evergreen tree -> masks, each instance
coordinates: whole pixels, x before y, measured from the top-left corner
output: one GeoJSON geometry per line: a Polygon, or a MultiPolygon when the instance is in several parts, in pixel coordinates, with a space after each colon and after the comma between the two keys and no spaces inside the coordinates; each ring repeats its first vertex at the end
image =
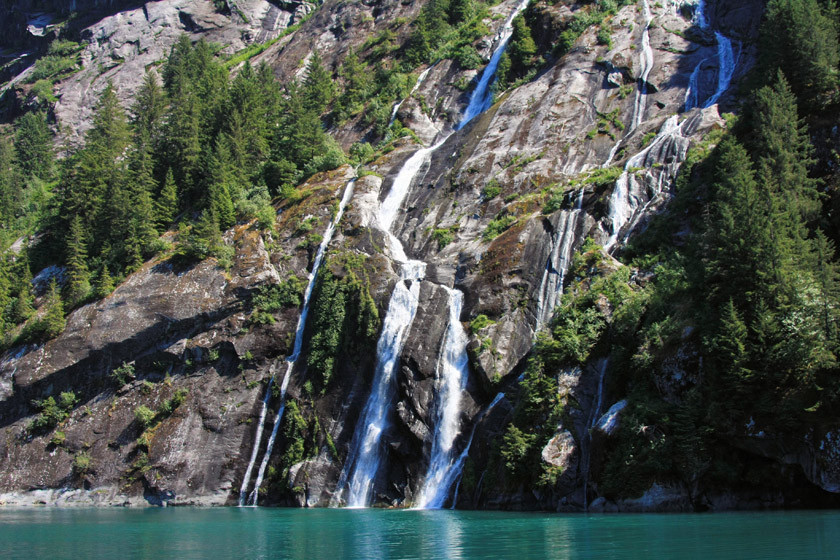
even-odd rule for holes
{"type": "Polygon", "coordinates": [[[15,221],[23,200],[23,193],[14,160],[14,155],[12,147],[5,137],[0,137],[0,225],[5,232],[13,232],[15,221]]]}
{"type": "Polygon", "coordinates": [[[71,221],[67,239],[65,260],[67,267],[67,283],[65,287],[68,303],[73,307],[84,300],[90,292],[89,273],[87,265],[87,250],[83,228],[81,220],[78,216],[74,216],[71,221]]]}
{"type": "Polygon", "coordinates": [[[834,261],[835,253],[835,247],[833,241],[826,237],[822,230],[817,230],[813,241],[814,257],[813,269],[818,290],[821,319],[826,339],[836,345],[838,336],[837,325],[840,300],[840,266],[834,261]]]}
{"type": "Polygon", "coordinates": [[[449,24],[455,26],[470,19],[474,13],[474,9],[472,0],[450,0],[449,11],[448,9],[449,16],[448,20],[449,24]]]}
{"type": "Polygon", "coordinates": [[[511,61],[511,67],[517,69],[518,75],[524,74],[527,69],[533,66],[533,60],[537,52],[536,44],[532,38],[531,31],[525,19],[524,15],[520,14],[513,20],[513,31],[510,42],[510,46],[508,50],[511,61]]]}
{"type": "Polygon", "coordinates": [[[373,78],[366,65],[360,61],[355,51],[350,50],[342,63],[338,73],[344,84],[344,89],[335,102],[336,118],[340,121],[344,120],[361,112],[373,86],[373,78]]]}
{"type": "Polygon", "coordinates": [[[754,307],[758,301],[775,297],[779,287],[779,270],[784,249],[777,242],[773,228],[772,213],[768,212],[767,197],[759,189],[749,156],[743,146],[733,139],[727,139],[719,146],[716,163],[717,173],[709,234],[709,255],[706,269],[708,296],[717,308],[730,300],[736,301],[744,312],[754,307]]]}
{"type": "Polygon", "coordinates": [[[747,348],[748,331],[731,298],[723,307],[720,314],[718,332],[714,339],[710,353],[713,359],[718,381],[718,392],[717,399],[730,403],[730,407],[736,405],[741,401],[753,375],[749,367],[749,354],[747,348]]]}
{"type": "Polygon", "coordinates": [[[175,175],[175,179],[180,188],[179,199],[182,207],[188,207],[201,200],[197,185],[201,151],[200,104],[186,71],[181,69],[173,79],[173,84],[169,91],[170,105],[166,128],[166,147],[169,167],[175,175]]]}
{"type": "Polygon", "coordinates": [[[215,149],[208,166],[209,170],[208,200],[207,206],[218,219],[220,227],[226,229],[234,225],[236,217],[230,188],[241,190],[232,184],[234,180],[228,143],[224,135],[216,143],[215,149]]]}
{"type": "Polygon", "coordinates": [[[835,97],[838,83],[837,67],[840,60],[840,46],[838,42],[837,22],[823,12],[817,0],[770,0],[765,13],[765,21],[761,28],[760,49],[761,75],[774,77],[776,68],[781,69],[790,81],[793,90],[801,102],[805,103],[808,108],[819,108],[835,97]]]}
{"type": "Polygon", "coordinates": [[[796,100],[783,74],[779,72],[776,82],[772,87],[763,87],[756,93],[749,118],[752,131],[750,149],[755,154],[758,170],[758,176],[764,187],[780,198],[785,208],[789,209],[792,223],[815,218],[821,209],[817,189],[817,182],[809,177],[808,168],[814,163],[812,146],[809,139],[806,125],[799,119],[796,100]]]}
{"type": "Polygon", "coordinates": [[[158,196],[154,199],[154,218],[157,231],[163,233],[173,223],[177,214],[178,199],[177,198],[177,188],[172,170],[168,169],[166,174],[166,178],[158,196]]]}
{"type": "Polygon", "coordinates": [[[63,305],[56,282],[54,277],[50,283],[45,304],[44,303],[45,311],[43,316],[39,321],[39,329],[43,334],[46,339],[52,339],[59,335],[66,328],[66,322],[63,305]]]}
{"type": "Polygon", "coordinates": [[[303,83],[303,88],[304,107],[308,110],[320,116],[335,97],[335,84],[330,73],[326,69],[323,65],[323,61],[317,50],[314,50],[307,66],[306,76],[303,83]]]}
{"type": "Polygon", "coordinates": [[[163,131],[163,121],[166,110],[166,95],[158,80],[157,75],[152,71],[147,71],[142,84],[135,97],[135,102],[132,108],[132,123],[134,131],[136,149],[140,152],[151,154],[160,149],[163,131]]]}
{"type": "Polygon", "coordinates": [[[25,176],[32,177],[37,177],[48,182],[52,178],[54,171],[54,157],[51,132],[46,121],[46,116],[42,113],[29,112],[18,119],[15,137],[15,148],[20,169],[25,176]]]}
{"type": "Polygon", "coordinates": [[[107,266],[102,265],[97,276],[95,286],[95,294],[97,298],[104,298],[111,294],[114,290],[114,283],[107,266]]]}

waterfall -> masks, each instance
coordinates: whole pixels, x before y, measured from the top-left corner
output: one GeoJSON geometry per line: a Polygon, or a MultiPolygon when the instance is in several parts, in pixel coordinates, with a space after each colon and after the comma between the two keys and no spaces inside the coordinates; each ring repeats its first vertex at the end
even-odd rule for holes
{"type": "Polygon", "coordinates": [[[643,0],[642,12],[645,19],[645,24],[642,34],[642,49],[639,60],[642,73],[634,102],[634,108],[630,126],[625,135],[614,144],[605,163],[600,167],[605,168],[610,167],[624,139],[635,131],[638,126],[643,122],[647,103],[647,88],[649,76],[654,66],[654,57],[650,42],[650,36],[649,32],[653,17],[647,0],[643,0]]]}
{"type": "Polygon", "coordinates": [[[476,88],[472,94],[467,108],[463,112],[461,120],[455,130],[460,130],[476,116],[489,109],[492,104],[492,95],[490,87],[495,76],[496,70],[513,32],[513,21],[517,15],[527,7],[529,0],[520,0],[505,22],[499,34],[496,48],[482,73],[476,88]]]}
{"type": "Polygon", "coordinates": [[[687,155],[689,139],[682,135],[682,125],[679,121],[679,117],[675,115],[666,120],[655,139],[643,150],[628,160],[622,173],[617,180],[609,204],[609,217],[612,223],[610,237],[604,248],[608,253],[618,242],[621,229],[630,224],[626,234],[636,225],[650,205],[662,191],[666,181],[675,177],[680,165],[687,155]],[[643,180],[639,181],[636,175],[638,169],[644,170],[643,180]],[[649,196],[648,202],[644,203],[645,196],[649,196]]]}
{"type": "Polygon", "coordinates": [[[582,208],[584,189],[579,190],[575,210],[562,212],[558,226],[551,240],[551,247],[539,289],[536,314],[537,320],[536,330],[540,329],[547,324],[557,303],[558,299],[562,294],[566,274],[572,258],[572,251],[576,237],[577,224],[582,208]]]}
{"type": "Polygon", "coordinates": [[[461,475],[466,460],[468,456],[475,433],[479,423],[486,417],[505,396],[505,393],[498,393],[494,399],[478,417],[475,422],[471,431],[467,444],[462,452],[459,456],[453,468],[455,475],[452,479],[457,481],[454,492],[451,510],[456,507],[461,480],[461,475]]]}
{"type": "Polygon", "coordinates": [[[437,427],[432,444],[430,463],[417,502],[417,507],[423,509],[440,509],[448,497],[455,478],[461,472],[455,468],[457,458],[454,454],[454,443],[460,432],[461,394],[466,388],[468,376],[467,336],[460,321],[460,317],[463,304],[463,292],[446,288],[449,293],[449,324],[437,368],[435,388],[438,396],[434,420],[437,427]]]}
{"type": "MultiPolygon", "coordinates": [[[[355,179],[351,179],[346,186],[336,215],[325,230],[322,241],[319,247],[308,279],[308,283],[305,291],[303,305],[297,325],[293,349],[293,353],[287,358],[287,368],[280,389],[280,404],[264,455],[249,501],[251,505],[257,506],[258,495],[271,454],[285,407],[286,392],[294,365],[300,355],[311,296],[327,247],[332,239],[337,225],[340,221],[346,207],[353,195],[355,183],[355,179]]],[[[239,506],[245,505],[248,486],[261,443],[268,406],[274,381],[274,374],[272,374],[262,404],[254,445],[249,463],[240,489],[239,506]]]]}
{"type": "MultiPolygon", "coordinates": [[[[736,68],[741,46],[738,42],[738,54],[733,46],[733,41],[719,32],[715,31],[717,46],[718,70],[716,91],[701,106],[705,108],[714,105],[729,88],[736,68]]],[[[684,110],[688,111],[696,107],[700,107],[700,78],[703,66],[709,59],[702,59],[693,72],[689,81],[689,86],[686,92],[684,110]]],[[[694,20],[697,26],[705,31],[711,27],[705,12],[705,0],[699,0],[695,9],[694,20]]]]}
{"type": "MultiPolygon", "coordinates": [[[[330,505],[339,506],[343,495],[347,491],[346,505],[350,507],[368,507],[373,487],[383,456],[381,440],[388,427],[388,414],[396,389],[396,373],[406,336],[417,312],[420,281],[424,279],[426,263],[408,259],[401,242],[391,231],[394,220],[417,175],[435,151],[445,143],[451,133],[431,147],[420,149],[409,158],[398,173],[386,199],[381,203],[378,216],[378,227],[386,234],[391,257],[401,264],[401,277],[393,292],[377,346],[377,363],[371,393],[363,411],[350,445],[350,450],[330,505]]],[[[499,35],[496,49],[487,65],[456,129],[460,129],[490,105],[489,87],[500,59],[512,34],[512,21],[517,14],[527,7],[528,0],[520,0],[506,21],[499,35]]],[[[460,343],[466,355],[466,335],[460,343]]]]}
{"type": "Polygon", "coordinates": [[[418,76],[417,80],[407,97],[396,102],[392,110],[388,125],[389,129],[394,123],[399,109],[406,99],[410,98],[419,88],[422,84],[430,71],[435,66],[432,64],[418,76]]]}
{"type": "Polygon", "coordinates": [[[388,426],[388,414],[396,389],[396,373],[405,339],[416,314],[419,301],[420,281],[425,277],[425,262],[408,259],[400,241],[390,230],[399,209],[414,179],[433,152],[443,143],[445,139],[437,145],[416,151],[404,164],[397,176],[386,199],[381,203],[377,220],[379,228],[386,233],[391,257],[400,263],[400,278],[392,294],[377,347],[377,362],[371,393],[360,418],[350,446],[350,450],[331,502],[333,506],[339,505],[343,492],[348,489],[347,506],[352,507],[366,507],[369,503],[374,482],[381,463],[383,452],[380,441],[388,426]]]}
{"type": "Polygon", "coordinates": [[[642,35],[642,51],[640,55],[640,63],[642,71],[640,86],[636,93],[632,123],[628,134],[634,130],[643,122],[647,99],[647,85],[649,77],[654,65],[654,58],[652,49],[650,43],[650,36],[649,32],[652,21],[652,15],[648,0],[642,0],[643,9],[643,13],[645,20],[645,26],[642,35]]]}
{"type": "Polygon", "coordinates": [[[588,506],[588,484],[590,467],[591,453],[592,433],[600,417],[600,410],[603,405],[603,400],[604,384],[609,360],[603,357],[598,363],[598,370],[599,378],[597,388],[597,392],[594,401],[594,407],[590,414],[587,431],[584,436],[586,442],[586,450],[584,468],[584,511],[588,506]]]}

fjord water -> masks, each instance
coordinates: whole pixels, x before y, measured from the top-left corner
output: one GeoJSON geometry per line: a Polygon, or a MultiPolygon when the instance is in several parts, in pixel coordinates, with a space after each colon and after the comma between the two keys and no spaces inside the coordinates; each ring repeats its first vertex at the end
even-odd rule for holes
{"type": "Polygon", "coordinates": [[[342,558],[519,558],[589,559],[608,558],[647,559],[757,559],[836,558],[840,552],[840,512],[803,512],[641,515],[573,515],[451,511],[322,509],[318,510],[231,508],[207,509],[28,509],[0,510],[0,557],[12,559],[114,559],[177,558],[181,559],[342,558]]]}

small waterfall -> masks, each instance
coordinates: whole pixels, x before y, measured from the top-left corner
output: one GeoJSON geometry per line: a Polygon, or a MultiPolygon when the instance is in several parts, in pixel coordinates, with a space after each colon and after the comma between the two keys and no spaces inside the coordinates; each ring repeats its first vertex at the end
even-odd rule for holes
{"type": "Polygon", "coordinates": [[[576,233],[578,221],[582,208],[584,188],[579,191],[574,211],[562,211],[559,223],[551,242],[551,247],[540,286],[537,305],[537,331],[547,324],[557,304],[558,298],[562,295],[566,272],[571,262],[573,245],[576,239],[576,233]]]}
{"type": "Polygon", "coordinates": [[[454,456],[454,443],[460,431],[461,395],[466,388],[468,376],[467,336],[460,321],[460,317],[463,304],[463,292],[446,288],[449,293],[449,324],[437,368],[435,389],[438,397],[436,405],[435,418],[436,429],[432,446],[430,463],[417,502],[417,509],[440,509],[448,497],[456,476],[460,474],[460,469],[455,469],[457,457],[454,456]]]}
{"type": "Polygon", "coordinates": [[[479,423],[486,417],[505,396],[505,393],[498,393],[494,399],[477,418],[471,431],[467,444],[462,452],[459,456],[453,468],[454,474],[453,480],[457,481],[455,487],[451,509],[455,509],[457,502],[463,468],[469,453],[474,436],[479,423]]]}
{"type": "Polygon", "coordinates": [[[603,405],[604,384],[609,361],[606,357],[598,361],[598,371],[599,377],[596,396],[593,409],[590,414],[587,431],[583,438],[587,441],[586,446],[584,478],[584,510],[588,510],[588,486],[591,455],[592,433],[600,417],[600,410],[603,405]]]}
{"type": "Polygon", "coordinates": [[[616,182],[609,204],[609,217],[612,223],[611,235],[604,248],[608,252],[618,243],[621,230],[629,224],[628,233],[636,225],[650,205],[662,191],[666,183],[675,177],[680,165],[685,158],[689,147],[689,139],[682,135],[682,126],[677,115],[673,115],[665,122],[656,137],[649,146],[628,160],[622,173],[616,182]],[[635,174],[638,169],[644,169],[643,181],[639,181],[635,174]],[[644,203],[645,197],[649,197],[648,202],[644,203]]]}
{"type": "Polygon", "coordinates": [[[394,123],[399,109],[406,99],[410,98],[419,88],[422,84],[430,71],[435,65],[434,63],[419,75],[415,84],[406,98],[396,102],[392,110],[388,125],[389,129],[394,123]]]}
{"type": "Polygon", "coordinates": [[[499,34],[496,48],[488,64],[483,71],[479,81],[462,116],[461,120],[455,130],[460,130],[476,116],[490,108],[492,104],[492,94],[490,90],[499,63],[513,32],[513,21],[517,15],[527,7],[529,0],[520,0],[505,22],[499,34]]]}
{"type": "MultiPolygon", "coordinates": [[[[741,44],[736,41],[738,48],[737,55],[732,41],[721,33],[715,30],[717,46],[718,67],[717,72],[717,85],[715,93],[702,104],[703,108],[709,107],[717,103],[722,95],[729,89],[740,55],[741,44]]],[[[684,110],[688,111],[696,107],[700,107],[700,80],[703,65],[707,62],[708,58],[700,61],[692,73],[686,93],[684,110]]],[[[703,30],[707,30],[711,27],[705,12],[705,0],[699,0],[695,10],[694,20],[697,26],[703,30]]]]}
{"type": "Polygon", "coordinates": [[[274,380],[274,374],[269,382],[263,402],[251,457],[240,489],[239,506],[245,505],[246,495],[249,499],[250,505],[257,506],[258,495],[276,438],[285,407],[285,398],[293,367],[301,352],[311,296],[327,247],[332,239],[337,225],[340,221],[346,207],[353,195],[355,183],[353,178],[346,186],[336,216],[330,223],[324,233],[323,238],[316,255],[305,292],[302,310],[297,325],[293,349],[293,353],[287,358],[287,368],[280,389],[280,404],[261,465],[251,495],[247,496],[247,490],[262,438],[268,405],[274,380]]]}
{"type": "MultiPolygon", "coordinates": [[[[417,310],[419,293],[419,283],[425,276],[425,262],[409,260],[400,241],[391,231],[394,220],[415,178],[434,152],[446,142],[451,133],[431,147],[418,150],[406,162],[400,170],[386,199],[381,203],[378,218],[378,227],[387,234],[391,257],[401,264],[401,280],[397,284],[391,298],[377,346],[377,364],[371,393],[363,411],[350,445],[350,450],[330,505],[334,507],[340,505],[343,494],[347,491],[346,505],[350,507],[365,507],[369,505],[374,484],[383,456],[381,439],[388,426],[388,414],[396,389],[396,376],[399,357],[417,310]]],[[[460,129],[489,106],[490,100],[489,89],[499,61],[512,33],[512,21],[517,14],[527,7],[528,0],[521,0],[506,21],[500,33],[497,48],[485,69],[456,130],[460,129]]],[[[466,336],[463,343],[465,353],[466,336]]]]}
{"type": "Polygon", "coordinates": [[[643,13],[645,20],[645,26],[642,33],[642,50],[640,54],[640,64],[642,72],[634,103],[634,108],[630,126],[626,133],[613,146],[606,161],[601,167],[606,168],[610,167],[624,139],[634,132],[637,127],[643,122],[647,103],[647,88],[649,76],[654,66],[654,57],[650,42],[649,32],[653,17],[647,0],[643,0],[643,13]]]}
{"type": "Polygon", "coordinates": [[[640,86],[636,94],[632,123],[628,134],[637,128],[643,121],[646,108],[647,98],[647,86],[649,77],[654,65],[654,57],[650,42],[650,36],[649,32],[652,21],[652,14],[648,0],[642,0],[642,7],[645,20],[645,26],[642,35],[642,51],[640,55],[640,61],[642,72],[640,86]]]}

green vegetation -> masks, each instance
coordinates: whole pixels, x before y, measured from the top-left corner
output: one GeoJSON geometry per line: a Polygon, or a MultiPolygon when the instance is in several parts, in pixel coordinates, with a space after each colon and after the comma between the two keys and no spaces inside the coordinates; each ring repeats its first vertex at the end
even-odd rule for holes
{"type": "Polygon", "coordinates": [[[80,399],[72,392],[63,392],[58,396],[58,401],[52,396],[42,400],[34,401],[32,404],[40,410],[40,414],[33,419],[28,426],[28,431],[34,434],[39,434],[44,433],[54,428],[66,419],[80,399]]]}
{"type": "Polygon", "coordinates": [[[308,344],[307,366],[315,391],[325,392],[341,362],[352,356],[358,357],[375,352],[376,339],[380,324],[379,313],[369,291],[369,272],[365,267],[365,261],[357,255],[340,255],[331,257],[320,274],[312,296],[310,324],[311,334],[308,344]],[[338,269],[343,270],[343,276],[338,276],[331,271],[338,269]]]}
{"type": "Polygon", "coordinates": [[[483,314],[479,314],[471,321],[469,326],[471,334],[476,334],[483,329],[488,326],[496,322],[492,320],[483,314]]]}
{"type": "Polygon", "coordinates": [[[483,234],[483,239],[490,242],[517,222],[517,218],[513,215],[502,211],[499,215],[489,222],[483,234]]]}
{"type": "Polygon", "coordinates": [[[123,362],[123,364],[113,370],[110,374],[111,380],[112,378],[119,388],[120,387],[124,386],[135,378],[135,370],[134,365],[123,362]]]}
{"type": "Polygon", "coordinates": [[[263,324],[268,324],[276,322],[273,314],[286,307],[297,307],[301,305],[304,291],[306,286],[304,281],[295,276],[291,276],[279,284],[261,287],[252,299],[253,313],[250,319],[252,323],[263,324]]]}
{"type": "Polygon", "coordinates": [[[93,464],[92,458],[87,451],[81,451],[75,455],[72,463],[73,473],[78,476],[83,476],[92,470],[93,464]]]}

